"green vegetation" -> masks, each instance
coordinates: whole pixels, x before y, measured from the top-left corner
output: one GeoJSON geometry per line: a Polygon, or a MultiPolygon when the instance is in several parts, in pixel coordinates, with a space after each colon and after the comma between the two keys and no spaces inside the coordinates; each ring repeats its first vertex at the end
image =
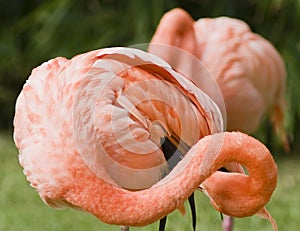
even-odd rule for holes
{"type": "MultiPolygon", "coordinates": [[[[44,204],[34,189],[29,186],[18,162],[17,150],[14,146],[11,135],[0,133],[0,159],[1,163],[0,174],[0,231],[14,231],[18,230],[27,231],[36,230],[59,231],[68,231],[87,230],[91,231],[106,230],[119,230],[119,227],[106,225],[98,220],[90,214],[68,208],[63,210],[56,210],[49,207],[44,204]]],[[[300,213],[299,207],[300,201],[300,158],[293,154],[287,156],[281,157],[277,162],[279,166],[279,173],[278,186],[271,200],[267,206],[272,215],[277,221],[279,230],[297,230],[300,225],[299,217],[300,213]]],[[[209,203],[208,198],[200,192],[196,192],[198,230],[221,230],[220,215],[209,203]]],[[[236,230],[250,231],[257,230],[271,231],[272,229],[269,222],[256,216],[247,218],[236,219],[236,230]]],[[[191,218],[188,205],[186,205],[187,211],[186,216],[182,217],[178,211],[174,212],[168,217],[167,230],[192,230],[191,225],[191,218]]],[[[158,222],[149,226],[138,228],[132,228],[131,230],[141,231],[158,230],[158,222]]]]}

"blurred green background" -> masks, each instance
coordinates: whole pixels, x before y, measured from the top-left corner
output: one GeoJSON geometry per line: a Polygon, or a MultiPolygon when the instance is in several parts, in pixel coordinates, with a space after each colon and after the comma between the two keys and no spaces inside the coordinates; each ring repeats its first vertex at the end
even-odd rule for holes
{"type": "MultiPolygon", "coordinates": [[[[29,188],[18,164],[17,157],[17,151],[14,147],[11,139],[15,101],[23,85],[33,68],[50,59],[59,56],[70,58],[77,54],[99,48],[115,46],[127,46],[135,44],[149,42],[162,15],[167,11],[176,7],[181,7],[186,10],[196,19],[203,17],[214,17],[224,15],[241,19],[247,22],[254,32],[258,33],[273,43],[284,59],[287,69],[287,79],[286,94],[287,106],[285,123],[289,136],[292,150],[290,154],[284,154],[266,119],[255,135],[261,139],[272,151],[279,164],[282,181],[287,181],[280,184],[276,192],[273,212],[277,218],[281,216],[281,210],[285,210],[284,220],[291,220],[290,229],[285,229],[284,221],[279,225],[285,230],[297,230],[296,218],[300,213],[293,205],[299,204],[299,200],[294,199],[293,204],[288,204],[287,200],[300,193],[299,185],[300,181],[297,165],[300,161],[297,156],[300,151],[300,105],[299,101],[300,93],[300,30],[299,26],[300,18],[300,0],[222,0],[218,1],[204,0],[130,0],[126,1],[114,0],[89,0],[83,1],[61,0],[0,0],[0,142],[1,171],[0,180],[0,231],[15,230],[38,230],[43,228],[43,218],[49,210],[45,205],[46,213],[39,212],[38,208],[43,207],[33,190],[29,188]],[[27,206],[39,203],[31,208],[35,211],[34,216],[40,215],[41,220],[35,224],[41,228],[24,229],[23,225],[29,225],[32,213],[26,213],[27,206]],[[22,223],[15,222],[13,214],[17,212],[18,217],[25,218],[22,223]]],[[[268,230],[253,224],[253,220],[249,220],[240,230],[251,230],[255,229],[268,230]],[[253,228],[247,229],[248,225],[253,228]]],[[[63,228],[58,224],[52,230],[78,230],[71,220],[70,225],[63,228]]],[[[80,219],[74,214],[61,216],[69,219],[80,219]]],[[[89,228],[85,226],[87,230],[107,230],[89,228]]],[[[95,228],[99,222],[95,221],[95,228]]],[[[54,217],[53,221],[60,218],[54,217]]]]}

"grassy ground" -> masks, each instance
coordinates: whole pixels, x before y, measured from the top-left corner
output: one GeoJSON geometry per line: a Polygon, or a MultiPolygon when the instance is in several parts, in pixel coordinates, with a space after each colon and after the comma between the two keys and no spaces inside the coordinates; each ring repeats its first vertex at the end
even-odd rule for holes
{"type": "MultiPolygon", "coordinates": [[[[90,231],[109,230],[119,230],[119,227],[106,225],[101,222],[89,214],[70,209],[66,209],[57,211],[46,206],[39,198],[37,194],[28,184],[19,165],[17,155],[17,151],[12,141],[11,135],[0,133],[0,231],[29,231],[33,230],[37,231],[41,230],[54,231],[73,231],[86,230],[90,231]]],[[[300,211],[299,207],[300,203],[300,155],[294,154],[289,155],[276,160],[279,167],[279,177],[278,186],[270,202],[267,207],[278,223],[279,230],[292,231],[299,230],[300,224],[300,211]]],[[[198,219],[198,225],[197,230],[221,230],[220,219],[220,215],[210,206],[207,198],[198,191],[196,196],[198,219]]],[[[271,231],[271,227],[267,221],[255,216],[250,218],[236,219],[236,231],[258,230],[271,231]]],[[[167,230],[192,230],[190,224],[191,218],[189,212],[184,218],[178,212],[174,212],[168,217],[167,230]]],[[[158,230],[158,222],[147,227],[133,228],[130,230],[158,230]]]]}

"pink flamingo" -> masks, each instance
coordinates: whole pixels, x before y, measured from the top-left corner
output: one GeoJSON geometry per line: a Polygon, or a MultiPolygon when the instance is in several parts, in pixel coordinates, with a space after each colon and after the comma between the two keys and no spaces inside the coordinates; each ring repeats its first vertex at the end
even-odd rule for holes
{"type": "Polygon", "coordinates": [[[200,73],[199,62],[195,61],[191,54],[199,59],[207,68],[220,87],[225,102],[227,125],[227,131],[237,130],[249,133],[254,132],[258,127],[262,119],[265,115],[269,115],[272,123],[275,129],[280,136],[286,150],[289,150],[287,136],[283,125],[284,121],[284,113],[285,103],[284,96],[286,72],[283,60],[271,43],[259,35],[252,32],[247,24],[240,20],[226,17],[210,18],[205,18],[194,21],[188,13],[181,9],[177,8],[168,12],[163,16],[151,41],[148,51],[159,56],[169,63],[175,69],[183,73],[188,77],[205,92],[211,96],[219,106],[222,106],[223,101],[213,95],[216,88],[211,82],[208,77],[204,78],[200,73]],[[169,46],[160,46],[163,44],[169,46]]]}
{"type": "MultiPolygon", "coordinates": [[[[249,133],[254,132],[258,127],[260,122],[265,115],[270,115],[273,126],[281,138],[285,150],[289,150],[288,139],[283,125],[285,103],[284,98],[285,76],[285,67],[280,55],[270,43],[259,35],[252,33],[247,24],[240,20],[226,17],[200,19],[196,21],[184,10],[178,8],[168,12],[163,16],[151,41],[148,51],[159,56],[169,63],[174,68],[182,73],[210,96],[218,105],[227,121],[227,130],[238,130],[249,133]],[[205,74],[203,63],[211,75],[205,74]],[[219,87],[211,80],[210,75],[215,79],[219,87]]],[[[223,224],[225,230],[232,230],[232,219],[226,217],[223,224]]]]}
{"type": "Polygon", "coordinates": [[[269,200],[276,186],[277,176],[277,167],[268,149],[256,139],[239,132],[222,132],[223,124],[221,112],[213,101],[190,81],[171,69],[169,65],[155,56],[135,49],[125,48],[109,48],[78,55],[70,60],[63,58],[53,59],[34,69],[25,84],[17,100],[14,122],[14,139],[19,152],[20,163],[29,182],[37,191],[44,202],[55,209],[67,206],[88,211],[105,223],[119,225],[125,227],[146,225],[163,218],[176,209],[181,209],[185,200],[203,183],[213,205],[219,211],[230,216],[243,217],[263,212],[276,230],[276,223],[263,207],[269,200]],[[240,173],[224,173],[217,171],[223,167],[239,171],[240,165],[231,163],[239,163],[248,169],[250,176],[240,173]],[[168,142],[178,150],[173,153],[163,153],[171,150],[163,146],[168,142]],[[174,162],[165,160],[179,157],[183,160],[174,162]],[[233,187],[237,190],[227,190],[233,187]]]}

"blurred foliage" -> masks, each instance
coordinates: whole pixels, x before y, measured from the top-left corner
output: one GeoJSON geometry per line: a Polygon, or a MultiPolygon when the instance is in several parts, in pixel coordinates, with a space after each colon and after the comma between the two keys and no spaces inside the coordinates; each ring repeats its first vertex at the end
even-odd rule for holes
{"type": "MultiPolygon", "coordinates": [[[[31,69],[50,59],[58,56],[71,57],[79,53],[98,48],[114,46],[127,46],[132,44],[149,42],[163,13],[175,7],[181,7],[188,11],[195,19],[203,17],[212,17],[224,15],[239,18],[247,22],[253,30],[272,42],[282,55],[286,63],[288,73],[286,98],[288,106],[286,124],[292,138],[300,140],[300,130],[297,126],[300,122],[300,105],[298,101],[300,94],[298,90],[300,83],[300,32],[298,24],[300,20],[300,0],[282,0],[222,0],[218,1],[202,0],[130,0],[126,1],[110,0],[90,0],[82,1],[60,0],[0,0],[0,117],[0,128],[11,129],[15,100],[20,91],[23,84],[30,74],[31,69]]],[[[259,133],[264,137],[268,130],[268,125],[264,125],[259,133]]]]}

